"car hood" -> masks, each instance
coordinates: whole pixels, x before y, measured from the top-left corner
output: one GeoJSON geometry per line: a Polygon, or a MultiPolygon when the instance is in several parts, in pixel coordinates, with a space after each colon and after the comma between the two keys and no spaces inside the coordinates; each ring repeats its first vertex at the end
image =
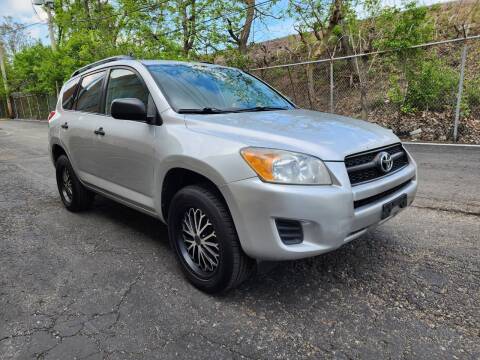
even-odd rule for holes
{"type": "Polygon", "coordinates": [[[400,141],[391,131],[369,122],[342,116],[301,109],[287,110],[235,113],[199,115],[186,115],[185,120],[188,128],[195,131],[231,139],[246,146],[252,146],[269,147],[307,153],[318,157],[326,161],[343,161],[347,155],[391,144],[400,141]]]}

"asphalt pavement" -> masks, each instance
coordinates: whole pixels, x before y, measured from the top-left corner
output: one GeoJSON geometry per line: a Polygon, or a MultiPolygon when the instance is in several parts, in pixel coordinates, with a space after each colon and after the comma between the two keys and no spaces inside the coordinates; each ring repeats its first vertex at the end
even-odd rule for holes
{"type": "Polygon", "coordinates": [[[334,358],[343,359],[479,359],[480,352],[480,147],[407,145],[419,165],[419,193],[414,205],[377,229],[331,253],[311,259],[281,263],[266,273],[255,275],[240,287],[224,296],[209,296],[193,288],[183,277],[168,244],[166,228],[159,221],[98,196],[92,210],[79,214],[70,213],[63,208],[56,189],[53,166],[47,154],[47,123],[0,120],[0,359],[164,359],[175,358],[202,359],[227,358],[270,359],[334,358]]]}

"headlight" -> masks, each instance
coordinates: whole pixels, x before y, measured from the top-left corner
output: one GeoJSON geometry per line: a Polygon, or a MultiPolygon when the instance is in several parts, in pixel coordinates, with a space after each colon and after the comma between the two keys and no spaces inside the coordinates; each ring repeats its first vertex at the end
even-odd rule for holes
{"type": "Polygon", "coordinates": [[[317,185],[328,185],[332,183],[330,175],[325,165],[320,159],[304,154],[280,150],[263,148],[248,147],[241,150],[240,153],[244,159],[263,181],[275,183],[292,184],[317,185]]]}

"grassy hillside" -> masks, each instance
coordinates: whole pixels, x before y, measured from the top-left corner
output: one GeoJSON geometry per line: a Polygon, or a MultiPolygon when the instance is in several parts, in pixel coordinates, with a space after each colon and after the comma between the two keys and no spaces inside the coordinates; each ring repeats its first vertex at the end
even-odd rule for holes
{"type": "MultiPolygon", "coordinates": [[[[460,0],[435,5],[428,7],[429,15],[433,20],[435,30],[432,41],[438,41],[456,38],[463,37],[463,29],[466,28],[468,36],[480,35],[480,3],[476,0],[460,0]]],[[[250,47],[248,56],[250,57],[252,63],[252,67],[261,67],[310,60],[304,50],[298,33],[287,36],[255,44],[250,47]]],[[[340,50],[339,56],[342,55],[340,50]]],[[[329,57],[325,55],[324,58],[329,57]]]]}

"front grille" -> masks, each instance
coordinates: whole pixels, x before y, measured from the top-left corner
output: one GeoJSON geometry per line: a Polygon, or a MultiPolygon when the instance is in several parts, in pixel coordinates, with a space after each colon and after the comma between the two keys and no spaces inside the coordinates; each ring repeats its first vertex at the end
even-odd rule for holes
{"type": "Polygon", "coordinates": [[[302,226],[300,222],[296,220],[276,219],[275,222],[276,222],[277,230],[281,239],[284,244],[289,245],[298,244],[303,241],[303,233],[302,226]]]}
{"type": "Polygon", "coordinates": [[[411,179],[409,180],[381,193],[365,198],[360,200],[354,201],[354,209],[370,204],[390,195],[401,189],[406,186],[411,182],[411,179]]]}
{"type": "Polygon", "coordinates": [[[391,146],[380,148],[348,156],[345,159],[345,163],[351,184],[352,185],[356,185],[382,177],[393,173],[408,165],[408,157],[402,145],[400,144],[395,144],[391,146]],[[393,161],[393,165],[391,169],[388,173],[382,171],[378,163],[378,157],[380,153],[386,151],[392,156],[393,161]]]}

